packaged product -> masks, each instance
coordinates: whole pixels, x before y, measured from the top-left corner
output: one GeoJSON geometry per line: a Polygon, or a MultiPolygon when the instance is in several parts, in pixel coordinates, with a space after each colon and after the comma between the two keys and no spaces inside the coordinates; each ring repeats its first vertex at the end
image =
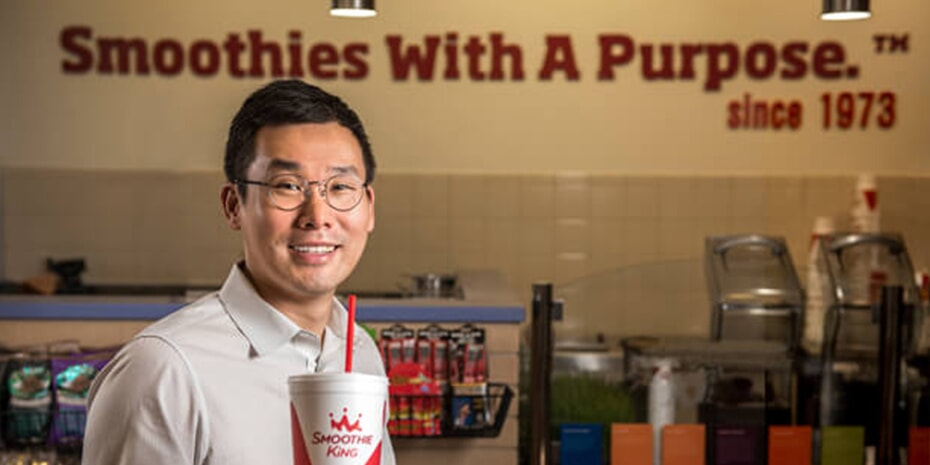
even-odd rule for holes
{"type": "Polygon", "coordinates": [[[441,434],[443,396],[440,384],[426,375],[418,363],[408,362],[396,365],[388,375],[390,380],[389,392],[391,401],[388,428],[390,434],[400,436],[433,436],[441,434]]]}
{"type": "Polygon", "coordinates": [[[485,342],[486,334],[484,329],[467,324],[452,331],[449,339],[450,351],[449,378],[452,382],[479,383],[487,381],[488,377],[487,362],[487,354],[485,342]]]}
{"type": "Polygon", "coordinates": [[[10,445],[27,446],[42,444],[47,441],[52,403],[51,386],[51,373],[48,357],[27,353],[17,353],[9,360],[4,380],[4,384],[9,395],[4,424],[5,441],[10,445]]]}
{"type": "Polygon", "coordinates": [[[53,391],[55,400],[49,439],[52,444],[58,446],[79,445],[83,439],[86,420],[87,398],[91,383],[99,372],[113,355],[112,351],[105,350],[62,356],[52,356],[50,363],[53,391]]]}
{"type": "Polygon", "coordinates": [[[448,361],[449,363],[449,331],[435,324],[431,324],[425,328],[417,329],[417,361],[426,375],[440,383],[444,383],[448,382],[449,376],[448,361]]]}

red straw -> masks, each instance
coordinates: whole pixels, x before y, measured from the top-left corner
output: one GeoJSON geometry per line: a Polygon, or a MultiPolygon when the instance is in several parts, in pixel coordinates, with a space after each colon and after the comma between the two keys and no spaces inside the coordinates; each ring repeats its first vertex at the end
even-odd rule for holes
{"type": "Polygon", "coordinates": [[[352,372],[354,330],[356,315],[356,297],[353,293],[348,296],[348,321],[346,333],[346,349],[345,372],[352,372]]]}

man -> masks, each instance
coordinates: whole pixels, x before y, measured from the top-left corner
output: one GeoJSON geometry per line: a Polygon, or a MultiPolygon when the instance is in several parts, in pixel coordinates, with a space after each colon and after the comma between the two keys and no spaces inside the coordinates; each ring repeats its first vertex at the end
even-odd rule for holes
{"type": "MultiPolygon", "coordinates": [[[[293,464],[287,377],[306,372],[343,371],[347,314],[334,296],[337,286],[347,278],[359,261],[374,223],[374,159],[361,120],[342,100],[304,82],[278,80],[256,91],[244,103],[231,123],[224,164],[227,181],[220,194],[228,226],[241,233],[244,259],[233,267],[221,289],[191,304],[147,328],[125,345],[95,380],[91,391],[82,463],[97,465],[136,464],[154,465],[211,464],[293,464]]],[[[376,345],[364,331],[355,330],[354,371],[385,375],[376,345]]],[[[393,450],[386,432],[382,449],[382,464],[394,465],[393,450]]]]}

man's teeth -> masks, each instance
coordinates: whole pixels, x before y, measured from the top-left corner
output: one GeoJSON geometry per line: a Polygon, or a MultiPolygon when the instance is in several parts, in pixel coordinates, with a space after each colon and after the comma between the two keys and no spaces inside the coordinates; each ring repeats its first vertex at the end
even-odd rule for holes
{"type": "Polygon", "coordinates": [[[291,246],[291,249],[299,253],[321,254],[330,253],[335,250],[335,246],[291,246]]]}

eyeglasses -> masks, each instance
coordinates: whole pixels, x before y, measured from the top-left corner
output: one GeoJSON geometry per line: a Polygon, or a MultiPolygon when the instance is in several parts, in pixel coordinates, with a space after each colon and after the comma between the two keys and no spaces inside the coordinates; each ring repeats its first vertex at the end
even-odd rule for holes
{"type": "Polygon", "coordinates": [[[335,210],[345,212],[353,209],[359,204],[369,184],[352,175],[339,174],[321,181],[309,181],[297,175],[286,174],[273,177],[267,182],[247,180],[233,180],[235,184],[257,185],[266,188],[272,205],[281,210],[290,211],[298,209],[308,200],[315,184],[319,194],[329,206],[335,210]]]}

